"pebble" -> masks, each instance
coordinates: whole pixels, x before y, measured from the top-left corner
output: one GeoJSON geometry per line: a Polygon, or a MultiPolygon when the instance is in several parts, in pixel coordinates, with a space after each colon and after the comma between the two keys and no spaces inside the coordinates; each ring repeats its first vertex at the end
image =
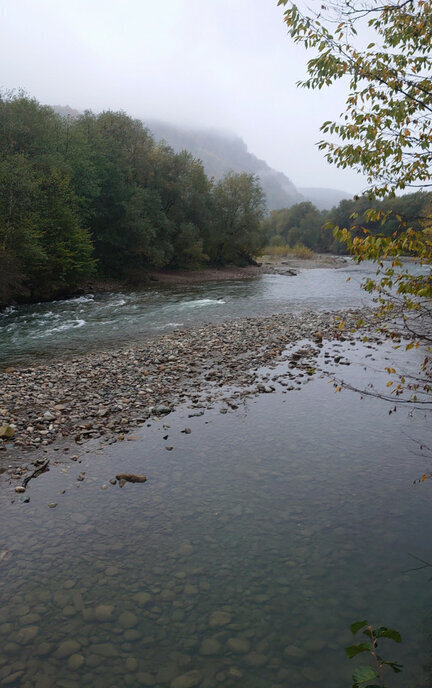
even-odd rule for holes
{"type": "Polygon", "coordinates": [[[202,676],[198,670],[193,670],[186,673],[175,678],[171,683],[169,688],[194,688],[199,685],[202,681],[202,676]]]}
{"type": "Polygon", "coordinates": [[[228,639],[227,644],[228,649],[232,652],[236,654],[247,654],[250,649],[250,642],[247,638],[241,637],[234,637],[228,639]]]}
{"type": "Polygon", "coordinates": [[[134,601],[140,606],[146,606],[151,600],[151,595],[148,593],[143,591],[136,593],[133,597],[134,601]]]}
{"type": "Polygon", "coordinates": [[[232,622],[231,621],[232,617],[227,612],[221,611],[216,611],[211,614],[209,622],[209,627],[211,628],[221,626],[225,626],[232,622]]]}
{"type": "Polygon", "coordinates": [[[118,623],[122,628],[127,629],[134,627],[138,622],[138,618],[131,612],[126,611],[120,614],[118,618],[118,623]]]}
{"type": "MultiPolygon", "coordinates": [[[[347,334],[361,317],[368,329],[375,323],[372,309],[359,309],[346,312],[314,312],[280,314],[264,317],[238,319],[191,329],[180,330],[146,342],[145,346],[124,346],[120,349],[81,354],[70,360],[56,359],[29,367],[14,369],[14,375],[0,372],[0,427],[13,437],[2,436],[18,448],[38,448],[42,442],[50,444],[58,438],[72,437],[79,442],[106,435],[115,439],[126,437],[129,430],[145,422],[151,414],[162,416],[172,411],[186,387],[190,399],[208,388],[209,394],[207,401],[217,400],[219,392],[206,384],[214,382],[243,387],[247,395],[273,392],[275,386],[255,380],[255,388],[251,387],[250,369],[274,364],[289,344],[304,339],[316,340],[316,333],[327,340],[339,336],[338,323],[343,318],[347,334]],[[56,411],[46,410],[36,417],[34,407],[56,411]],[[59,403],[59,399],[67,399],[68,403],[59,403]]],[[[312,368],[301,354],[293,364],[306,372],[312,368]]],[[[205,410],[192,408],[188,416],[202,416],[205,410]]],[[[233,409],[237,404],[233,401],[225,400],[233,409]]],[[[82,482],[86,474],[82,472],[77,479],[82,482]]],[[[79,456],[72,454],[71,459],[76,460],[79,456]]]]}
{"type": "Polygon", "coordinates": [[[69,657],[67,664],[68,664],[68,668],[72,671],[76,671],[81,668],[82,664],[83,665],[85,660],[83,655],[79,654],[74,654],[69,657]]]}
{"type": "Polygon", "coordinates": [[[73,654],[77,653],[77,651],[81,648],[81,644],[77,641],[73,639],[72,639],[61,642],[54,654],[55,657],[59,659],[69,657],[73,654]]]}
{"type": "Polygon", "coordinates": [[[213,638],[203,640],[201,644],[199,651],[201,655],[206,656],[211,656],[220,654],[221,650],[221,645],[219,641],[213,638]]]}
{"type": "Polygon", "coordinates": [[[94,616],[97,621],[104,622],[108,621],[111,619],[114,609],[114,605],[107,605],[103,604],[99,605],[95,608],[94,616]]]}

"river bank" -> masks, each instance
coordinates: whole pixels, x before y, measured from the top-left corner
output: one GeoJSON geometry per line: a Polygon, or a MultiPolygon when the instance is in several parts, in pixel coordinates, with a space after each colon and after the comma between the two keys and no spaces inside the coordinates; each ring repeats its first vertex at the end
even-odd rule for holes
{"type": "Polygon", "coordinates": [[[149,418],[167,415],[180,403],[189,402],[192,415],[201,415],[215,403],[222,402],[225,409],[236,408],[245,396],[273,392],[275,387],[257,371],[285,359],[289,362],[286,377],[287,389],[294,389],[315,373],[314,360],[324,340],[352,338],[356,323],[361,319],[373,338],[379,339],[374,333],[375,320],[372,310],[363,309],[344,312],[306,312],[298,314],[280,314],[268,317],[240,319],[186,330],[179,330],[134,346],[124,346],[114,350],[83,354],[67,360],[60,359],[27,367],[10,367],[0,374],[0,425],[3,429],[0,458],[11,460],[19,467],[23,456],[36,451],[38,458],[50,445],[61,446],[71,452],[88,440],[102,438],[106,441],[123,440],[132,429],[146,422],[149,418]],[[345,323],[342,337],[338,326],[341,320],[345,323]]]}

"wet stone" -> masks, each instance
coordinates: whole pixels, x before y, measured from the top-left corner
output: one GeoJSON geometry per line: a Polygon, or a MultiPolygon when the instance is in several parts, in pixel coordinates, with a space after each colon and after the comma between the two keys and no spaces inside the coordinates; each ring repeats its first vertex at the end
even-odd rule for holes
{"type": "Polygon", "coordinates": [[[59,659],[69,657],[73,654],[77,653],[77,651],[81,648],[81,644],[75,640],[72,639],[61,642],[54,654],[55,657],[59,659]]]}
{"type": "Polygon", "coordinates": [[[209,625],[211,628],[221,626],[221,627],[227,625],[231,622],[232,618],[227,612],[221,611],[215,611],[210,615],[209,625]]]}
{"type": "Polygon", "coordinates": [[[36,626],[28,626],[24,628],[17,632],[16,639],[21,644],[25,645],[32,642],[38,634],[39,628],[36,626]]]}
{"type": "Polygon", "coordinates": [[[74,654],[69,657],[69,658],[67,663],[68,667],[71,671],[76,671],[81,668],[81,667],[84,663],[84,656],[80,654],[74,654]]]}
{"type": "Polygon", "coordinates": [[[202,681],[202,676],[198,670],[193,670],[175,678],[170,684],[170,688],[194,688],[199,685],[202,681]]]}
{"type": "Polygon", "coordinates": [[[90,649],[92,653],[108,658],[111,657],[115,657],[118,655],[118,651],[116,647],[111,643],[97,643],[92,645],[91,645],[90,649]]]}
{"type": "Polygon", "coordinates": [[[203,640],[199,651],[201,655],[206,656],[211,656],[220,654],[221,650],[221,645],[219,641],[212,638],[203,640]]]}
{"type": "Polygon", "coordinates": [[[109,621],[112,617],[114,609],[114,605],[106,605],[98,605],[95,609],[94,613],[94,617],[97,621],[104,622],[109,621]]]}
{"type": "Polygon", "coordinates": [[[18,685],[18,681],[19,683],[21,678],[24,674],[24,671],[19,671],[12,673],[2,679],[0,685],[3,686],[9,686],[18,685]]]}
{"type": "Polygon", "coordinates": [[[125,629],[133,628],[138,622],[138,618],[131,612],[123,612],[118,618],[118,622],[121,627],[125,629]]]}
{"type": "Polygon", "coordinates": [[[136,672],[138,668],[138,660],[134,657],[128,657],[125,662],[125,667],[128,672],[136,672]]]}
{"type": "Polygon", "coordinates": [[[247,654],[250,649],[250,642],[247,638],[243,637],[234,637],[228,639],[227,644],[228,649],[232,652],[236,654],[247,654]]]}
{"type": "Polygon", "coordinates": [[[151,600],[151,595],[148,593],[143,591],[143,592],[136,593],[133,597],[134,601],[140,606],[146,606],[151,600]]]}

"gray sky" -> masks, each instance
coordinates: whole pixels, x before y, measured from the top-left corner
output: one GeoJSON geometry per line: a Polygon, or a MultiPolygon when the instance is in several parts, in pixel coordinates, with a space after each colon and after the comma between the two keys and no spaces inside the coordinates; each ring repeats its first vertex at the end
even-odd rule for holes
{"type": "Polygon", "coordinates": [[[236,133],[245,140],[251,152],[287,174],[297,186],[322,186],[339,188],[356,194],[364,187],[363,179],[353,172],[330,166],[314,144],[320,139],[319,126],[323,121],[336,117],[343,110],[344,94],[342,85],[327,91],[310,92],[296,87],[295,82],[303,76],[308,55],[301,46],[294,46],[288,37],[282,19],[284,11],[276,6],[275,0],[100,0],[0,0],[0,88],[22,88],[43,103],[69,105],[81,110],[121,109],[136,117],[161,119],[174,124],[221,128],[236,133]]]}

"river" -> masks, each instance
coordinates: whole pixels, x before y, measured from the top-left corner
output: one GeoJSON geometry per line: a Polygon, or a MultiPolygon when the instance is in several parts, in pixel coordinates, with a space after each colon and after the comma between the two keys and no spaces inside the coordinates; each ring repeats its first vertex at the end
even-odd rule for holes
{"type": "MultiPolygon", "coordinates": [[[[385,658],[404,663],[403,673],[388,684],[406,688],[430,685],[431,569],[417,560],[432,560],[431,499],[432,481],[413,482],[431,469],[431,454],[417,444],[430,440],[429,417],[389,404],[348,390],[336,394],[330,377],[317,374],[299,390],[289,391],[275,380],[276,392],[248,399],[235,410],[223,414],[218,403],[201,417],[191,417],[187,403],[165,418],[148,423],[123,442],[101,448],[92,443],[77,462],[61,458],[59,465],[32,482],[26,495],[16,497],[3,476],[0,493],[2,519],[0,575],[0,684],[39,688],[116,688],[141,685],[157,688],[221,688],[228,685],[243,688],[346,688],[358,660],[347,660],[343,648],[353,643],[348,624],[363,619],[400,630],[404,640],[400,646],[385,640],[380,648],[385,658]],[[148,482],[120,487],[109,482],[120,471],[146,473],[148,482]]],[[[365,296],[345,271],[308,271],[299,275],[302,290],[290,291],[296,278],[264,277],[256,282],[219,284],[160,292],[164,308],[182,312],[181,327],[190,323],[190,308],[201,318],[223,317],[219,311],[229,304],[229,316],[292,308],[337,308],[364,303],[365,296]],[[203,313],[199,306],[178,308],[205,298],[216,302],[203,313]],[[334,284],[334,292],[324,292],[324,284],[334,284]]],[[[343,370],[344,379],[356,386],[384,389],[388,378],[383,367],[404,361],[404,352],[391,346],[327,344],[320,353],[320,366],[335,348],[352,363],[343,370]]],[[[42,318],[42,309],[64,313],[67,307],[80,309],[78,301],[31,307],[42,318]]],[[[84,318],[88,324],[99,303],[109,303],[120,295],[94,298],[84,318]]],[[[156,321],[144,318],[131,333],[154,334],[156,321]]],[[[286,370],[286,361],[267,373],[271,380],[286,370]]],[[[18,355],[34,354],[29,336],[18,355]]],[[[11,314],[18,331],[22,311],[11,314]]],[[[175,321],[166,312],[157,326],[175,321]]],[[[41,337],[40,351],[51,350],[41,337]]],[[[145,298],[135,292],[129,303],[145,298]]]]}
{"type": "Polygon", "coordinates": [[[359,307],[370,302],[370,297],[358,287],[365,276],[373,274],[373,265],[349,266],[339,269],[301,270],[297,276],[265,275],[252,279],[177,286],[160,285],[156,287],[138,290],[94,295],[90,294],[71,299],[9,308],[0,313],[0,365],[23,363],[46,356],[71,354],[115,345],[127,341],[132,342],[172,330],[195,325],[241,317],[311,309],[337,310],[342,308],[359,307]]]}

